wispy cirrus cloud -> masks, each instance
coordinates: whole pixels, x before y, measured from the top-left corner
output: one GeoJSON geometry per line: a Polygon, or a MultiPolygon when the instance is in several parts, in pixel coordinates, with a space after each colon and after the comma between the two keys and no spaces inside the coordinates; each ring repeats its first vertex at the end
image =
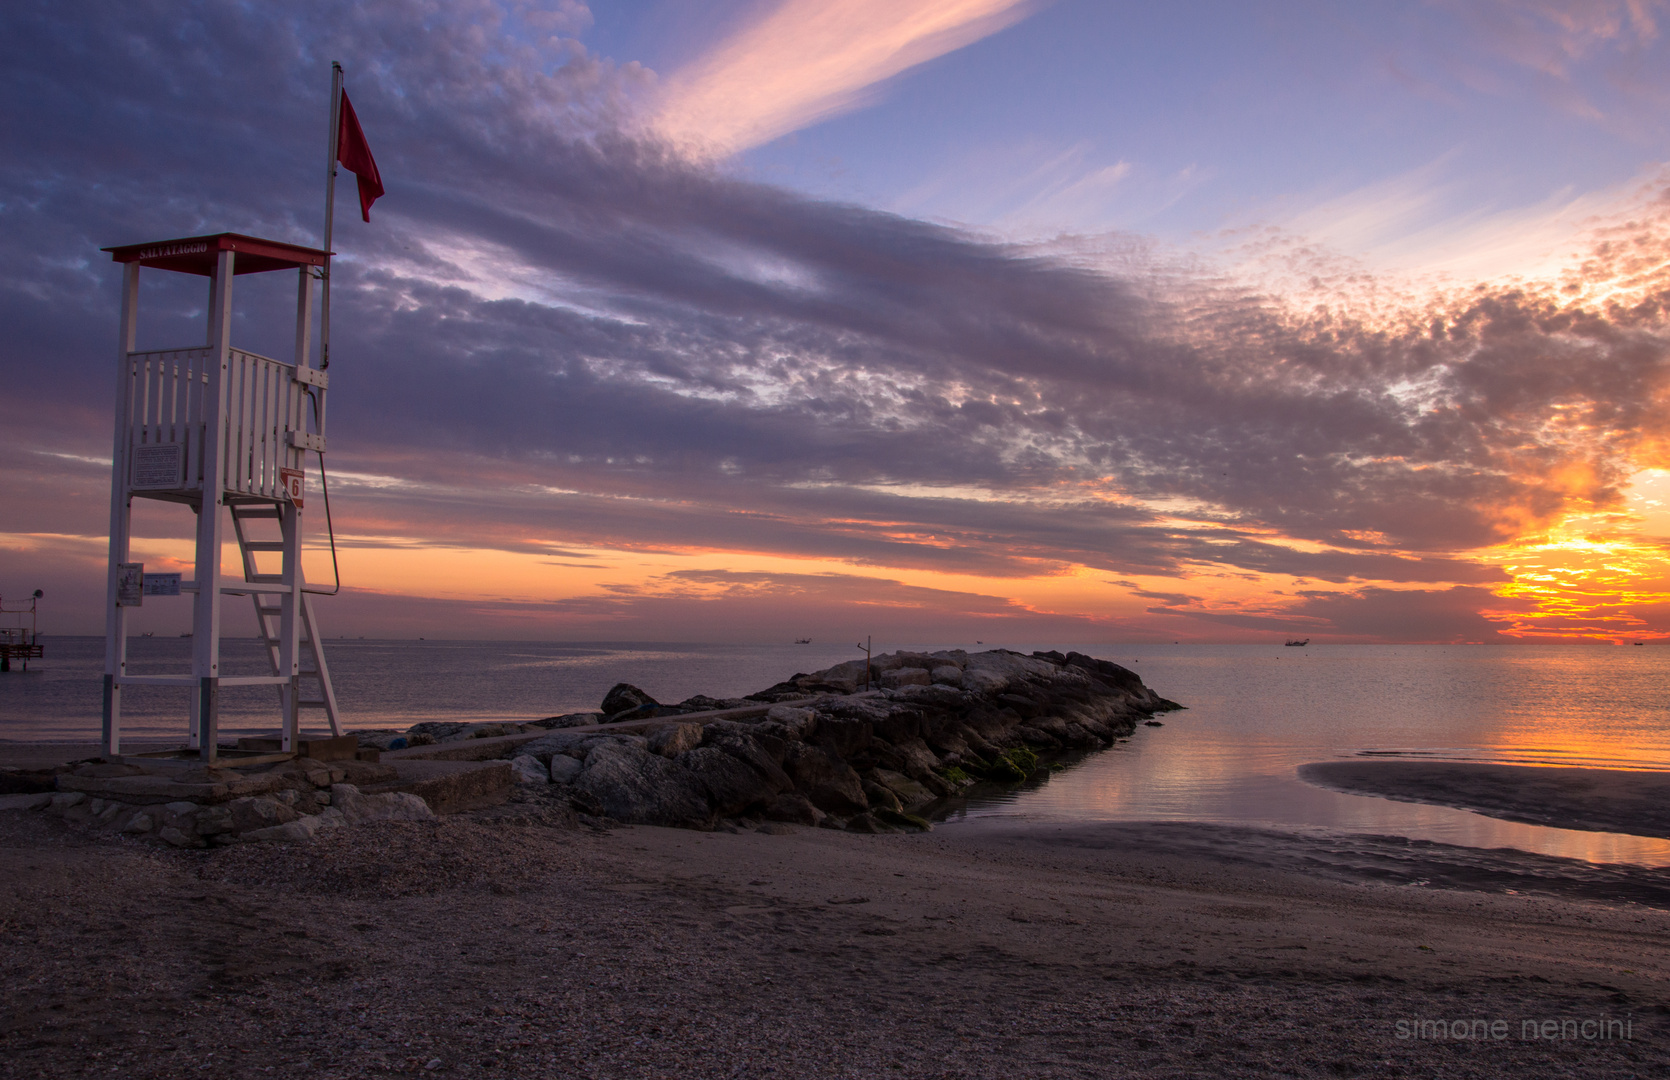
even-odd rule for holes
{"type": "Polygon", "coordinates": [[[880,83],[918,65],[965,46],[1017,22],[1036,6],[1035,0],[783,0],[704,56],[669,76],[649,127],[659,136],[700,156],[723,156],[768,142],[785,134],[858,107],[873,98],[880,83]]]}

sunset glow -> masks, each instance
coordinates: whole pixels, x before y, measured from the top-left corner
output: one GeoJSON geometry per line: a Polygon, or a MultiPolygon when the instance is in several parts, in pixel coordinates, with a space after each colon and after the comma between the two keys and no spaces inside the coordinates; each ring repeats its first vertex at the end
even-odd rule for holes
{"type": "MultiPolygon", "coordinates": [[[[1661,4],[1433,5],[1416,12],[1354,10],[1331,30],[1298,6],[1188,5],[1140,16],[1117,5],[969,0],[719,3],[705,13],[652,0],[598,11],[564,0],[435,10],[376,4],[342,27],[308,5],[204,31],[194,86],[238,74],[236,93],[176,109],[177,58],[158,44],[154,68],[117,79],[107,59],[169,23],[143,6],[83,30],[85,67],[30,67],[19,86],[88,120],[76,135],[23,109],[4,174],[6,373],[0,440],[14,465],[0,475],[0,596],[47,588],[55,632],[98,632],[102,622],[116,273],[97,246],[227,228],[316,243],[322,85],[309,57],[339,51],[388,188],[372,219],[337,234],[329,476],[342,594],[327,601],[332,632],[361,635],[770,641],[875,634],[891,641],[1276,641],[1656,641],[1670,636],[1670,174],[1661,4]],[[284,41],[265,68],[239,67],[249,40],[284,41]]],[[[199,340],[204,310],[196,281],[142,277],[141,348],[199,340]]],[[[281,348],[294,287],[240,277],[235,342],[257,351],[281,348]]],[[[189,514],[148,506],[136,518],[135,556],[155,569],[189,566],[189,514]]],[[[323,517],[309,510],[309,579],[335,581],[323,517]]],[[[144,628],[165,633],[185,618],[158,606],[144,628]]]]}

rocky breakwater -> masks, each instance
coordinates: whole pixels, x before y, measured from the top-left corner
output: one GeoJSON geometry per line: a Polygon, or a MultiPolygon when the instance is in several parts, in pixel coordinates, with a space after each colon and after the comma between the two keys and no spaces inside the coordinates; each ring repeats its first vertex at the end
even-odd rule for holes
{"type": "Polygon", "coordinates": [[[395,780],[393,767],[355,760],[325,762],[303,757],[252,770],[96,761],[79,763],[11,779],[51,790],[0,796],[0,808],[46,812],[87,828],[158,840],[177,847],[200,848],[246,841],[307,839],[322,830],[382,820],[429,820],[435,815],[423,799],[411,793],[374,790],[395,780]]]}
{"type": "Polygon", "coordinates": [[[794,678],[715,711],[679,714],[679,707],[660,707],[635,687],[616,687],[611,698],[633,703],[606,723],[564,728],[505,749],[520,784],[555,786],[580,811],[628,823],[711,829],[727,819],[750,818],[869,832],[929,827],[916,812],[983,782],[1021,783],[1052,756],[1109,746],[1156,712],[1182,708],[1150,691],[1135,673],[1119,665],[1078,654],[994,652],[895,653],[855,662],[794,678]]]}

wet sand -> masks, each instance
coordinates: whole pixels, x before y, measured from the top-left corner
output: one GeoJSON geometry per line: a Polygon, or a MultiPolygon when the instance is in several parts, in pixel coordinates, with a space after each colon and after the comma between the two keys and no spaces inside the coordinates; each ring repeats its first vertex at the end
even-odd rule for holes
{"type": "Polygon", "coordinates": [[[777,825],[768,832],[704,833],[646,827],[588,830],[532,796],[502,808],[425,823],[384,823],[328,833],[309,843],[183,852],[76,830],[43,814],[0,813],[1,1076],[176,1075],[801,1077],[1426,1076],[1662,1076],[1670,1065],[1670,874],[1371,837],[1327,837],[1189,824],[1024,825],[992,819],[945,824],[926,835],[863,836],[777,825]],[[1629,1039],[1526,1038],[1525,1022],[1628,1020],[1629,1039]],[[1409,1020],[1504,1022],[1504,1039],[1398,1038],[1409,1020]]]}
{"type": "Polygon", "coordinates": [[[1576,830],[1611,832],[1670,839],[1670,773],[1663,772],[1426,761],[1355,759],[1307,764],[1299,767],[1299,776],[1306,781],[1345,792],[1453,807],[1511,821],[1576,830]]]}

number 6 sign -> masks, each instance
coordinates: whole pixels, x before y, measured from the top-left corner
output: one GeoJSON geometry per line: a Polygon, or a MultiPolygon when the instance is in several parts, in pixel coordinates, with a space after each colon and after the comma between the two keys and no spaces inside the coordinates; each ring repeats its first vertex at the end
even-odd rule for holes
{"type": "Polygon", "coordinates": [[[298,508],[303,508],[303,500],[305,473],[300,470],[285,468],[280,468],[279,472],[281,484],[290,501],[298,508]]]}

